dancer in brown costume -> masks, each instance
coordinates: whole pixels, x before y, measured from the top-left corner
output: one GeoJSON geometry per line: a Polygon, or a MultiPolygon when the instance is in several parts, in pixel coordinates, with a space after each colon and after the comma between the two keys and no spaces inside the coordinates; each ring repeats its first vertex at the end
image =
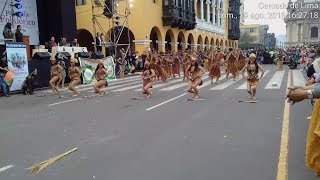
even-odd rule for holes
{"type": "Polygon", "coordinates": [[[79,94],[80,93],[76,90],[75,86],[79,84],[81,82],[80,78],[81,74],[81,69],[75,65],[75,60],[74,58],[70,60],[70,67],[68,69],[68,74],[71,81],[69,85],[68,89],[74,93],[74,96],[78,96],[79,94]]]}
{"type": "Polygon", "coordinates": [[[160,60],[160,69],[161,79],[163,82],[167,82],[168,74],[166,70],[167,61],[166,59],[166,55],[164,55],[160,60]]]}
{"type": "Polygon", "coordinates": [[[62,77],[62,73],[63,69],[57,62],[55,58],[52,58],[51,61],[52,67],[51,65],[50,72],[51,78],[49,82],[50,85],[53,92],[53,95],[58,95],[59,93],[58,89],[57,89],[56,85],[62,77]]]}
{"type": "Polygon", "coordinates": [[[239,50],[238,49],[239,54],[238,63],[238,71],[241,71],[244,67],[246,64],[246,58],[243,51],[239,50]]]}
{"type": "Polygon", "coordinates": [[[154,70],[155,72],[156,78],[153,80],[157,81],[155,80],[160,80],[161,78],[161,69],[160,67],[161,63],[160,65],[161,59],[161,52],[159,53],[155,51],[153,57],[154,64],[152,67],[150,63],[150,68],[154,70]]]}
{"type": "Polygon", "coordinates": [[[209,75],[211,78],[211,83],[213,83],[213,80],[215,76],[216,78],[216,83],[219,83],[219,79],[221,76],[221,72],[220,68],[221,60],[222,59],[224,55],[220,50],[221,49],[218,49],[212,62],[212,64],[209,75]]]}
{"type": "Polygon", "coordinates": [[[108,86],[107,79],[106,79],[108,75],[108,73],[105,67],[104,66],[103,62],[104,61],[100,60],[95,72],[95,76],[97,81],[94,86],[95,93],[100,95],[104,95],[105,93],[105,92],[100,90],[101,87],[104,86],[108,86]]]}
{"type": "Polygon", "coordinates": [[[150,90],[148,89],[152,88],[153,84],[153,80],[156,75],[155,76],[155,72],[152,68],[151,70],[150,63],[148,62],[146,62],[144,66],[145,67],[144,71],[142,75],[143,82],[143,86],[142,93],[147,95],[147,98],[150,98],[152,94],[150,90]]]}
{"type": "Polygon", "coordinates": [[[244,72],[247,71],[248,76],[246,77],[247,81],[247,92],[248,92],[250,96],[249,98],[255,100],[256,98],[256,94],[257,86],[259,82],[259,79],[260,79],[263,77],[264,73],[265,72],[257,62],[256,59],[256,55],[252,53],[249,58],[249,61],[242,70],[242,75],[245,80],[244,72]],[[260,78],[258,76],[259,69],[262,71],[261,76],[260,78]]]}
{"type": "Polygon", "coordinates": [[[156,69],[158,59],[158,55],[156,51],[151,51],[150,54],[151,52],[151,57],[149,62],[150,64],[150,68],[155,70],[156,74],[158,74],[157,71],[157,67],[156,69]]]}
{"type": "Polygon", "coordinates": [[[180,79],[180,69],[181,69],[180,65],[180,61],[178,53],[173,53],[173,78],[175,78],[176,73],[180,79]]]}
{"type": "Polygon", "coordinates": [[[191,64],[192,52],[190,49],[185,55],[185,57],[183,63],[182,62],[184,76],[183,78],[183,82],[185,81],[188,75],[186,73],[187,67],[191,64]]]}
{"type": "Polygon", "coordinates": [[[277,61],[277,71],[282,71],[283,70],[283,66],[284,58],[282,55],[278,55],[280,56],[276,59],[277,61]]]}
{"type": "Polygon", "coordinates": [[[174,76],[173,71],[173,67],[174,61],[172,57],[171,56],[172,53],[168,53],[165,57],[165,62],[166,60],[165,64],[166,68],[167,75],[168,73],[168,78],[170,77],[172,78],[174,76]]]}
{"type": "Polygon", "coordinates": [[[193,57],[191,59],[191,64],[187,67],[186,71],[187,77],[190,82],[190,83],[188,86],[187,91],[194,94],[193,97],[193,99],[198,99],[199,97],[199,92],[197,88],[199,85],[201,86],[203,82],[202,81],[202,77],[205,73],[205,70],[201,67],[198,64],[197,60],[193,57]]]}
{"type": "Polygon", "coordinates": [[[126,60],[125,57],[126,59],[126,54],[124,53],[127,53],[123,51],[125,51],[124,49],[120,49],[119,52],[120,57],[117,59],[117,62],[119,65],[120,79],[124,79],[125,71],[126,60]]]}
{"type": "Polygon", "coordinates": [[[207,71],[209,71],[209,64],[211,63],[209,63],[212,59],[210,55],[210,53],[208,49],[207,51],[206,51],[202,53],[204,58],[204,63],[203,61],[204,67],[207,71]]]}
{"type": "Polygon", "coordinates": [[[154,70],[158,81],[162,76],[161,65],[161,58],[159,54],[158,55],[156,51],[154,57],[154,67],[152,66],[150,66],[151,69],[155,69],[154,70]]]}
{"type": "Polygon", "coordinates": [[[226,58],[227,65],[226,74],[226,79],[228,80],[230,72],[233,75],[234,79],[235,82],[236,80],[238,70],[237,65],[237,57],[233,49],[231,47],[229,50],[229,53],[226,58]]]}
{"type": "Polygon", "coordinates": [[[215,53],[213,49],[210,49],[208,53],[208,55],[210,58],[209,57],[208,67],[207,71],[209,71],[209,73],[214,62],[214,59],[215,53]]]}

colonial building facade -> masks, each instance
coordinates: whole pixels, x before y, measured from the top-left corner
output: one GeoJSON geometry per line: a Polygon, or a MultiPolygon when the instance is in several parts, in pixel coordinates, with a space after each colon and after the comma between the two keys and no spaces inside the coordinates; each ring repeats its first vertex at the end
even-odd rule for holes
{"type": "Polygon", "coordinates": [[[117,10],[119,14],[115,15],[119,21],[116,32],[112,31],[113,27],[114,19],[109,19],[103,16],[103,6],[104,2],[97,0],[77,0],[76,10],[78,34],[77,36],[80,44],[88,46],[90,50],[93,50],[93,44],[96,33],[104,33],[104,41],[112,40],[114,34],[120,33],[123,25],[124,28],[119,39],[119,44],[131,44],[132,49],[142,52],[148,49],[157,49],[160,51],[170,50],[175,51],[190,48],[196,50],[200,50],[215,47],[229,48],[230,47],[238,47],[236,24],[240,22],[234,21],[229,23],[229,19],[225,16],[230,11],[229,6],[229,1],[241,1],[239,0],[126,0],[118,1],[117,10]],[[227,25],[232,25],[236,31],[230,31],[227,25]],[[232,38],[229,37],[229,32],[233,34],[232,38]],[[127,14],[127,18],[120,14],[127,14]]]}
{"type": "Polygon", "coordinates": [[[320,25],[320,0],[297,0],[295,3],[290,0],[288,4],[287,12],[288,14],[285,19],[286,26],[287,46],[296,46],[307,45],[318,44],[320,41],[319,33],[320,25]]]}
{"type": "Polygon", "coordinates": [[[269,30],[269,26],[267,25],[253,24],[249,24],[251,25],[241,25],[240,30],[241,28],[241,38],[242,36],[239,46],[240,48],[251,49],[257,49],[268,46],[267,45],[267,31],[269,30]]]}
{"type": "Polygon", "coordinates": [[[277,40],[274,33],[267,33],[266,44],[266,49],[269,50],[274,50],[276,47],[276,42],[277,40]]]}
{"type": "Polygon", "coordinates": [[[244,6],[244,0],[240,0],[241,5],[240,3],[241,7],[240,5],[240,25],[244,25],[245,20],[244,13],[245,15],[244,6]]]}
{"type": "Polygon", "coordinates": [[[241,9],[240,11],[241,4],[240,0],[229,0],[229,4],[228,13],[229,17],[227,18],[228,26],[228,38],[231,40],[239,40],[240,36],[240,24],[241,18],[240,20],[240,15],[241,9]]]}

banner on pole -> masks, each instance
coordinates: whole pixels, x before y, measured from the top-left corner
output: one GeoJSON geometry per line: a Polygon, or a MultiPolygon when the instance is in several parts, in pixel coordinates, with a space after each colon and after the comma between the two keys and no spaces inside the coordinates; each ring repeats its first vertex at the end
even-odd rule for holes
{"type": "MultiPolygon", "coordinates": [[[[79,58],[81,67],[82,69],[83,84],[93,84],[96,82],[95,75],[95,71],[98,64],[98,60],[89,59],[85,59],[79,58]]],[[[101,59],[108,73],[108,76],[107,81],[115,79],[115,66],[113,58],[110,56],[103,59],[101,59]]]]}
{"type": "Polygon", "coordinates": [[[14,91],[21,90],[21,86],[28,75],[29,74],[28,67],[28,62],[27,58],[26,45],[23,43],[6,43],[6,50],[7,54],[8,68],[13,71],[14,71],[14,78],[13,83],[10,88],[10,91],[14,91]]]}

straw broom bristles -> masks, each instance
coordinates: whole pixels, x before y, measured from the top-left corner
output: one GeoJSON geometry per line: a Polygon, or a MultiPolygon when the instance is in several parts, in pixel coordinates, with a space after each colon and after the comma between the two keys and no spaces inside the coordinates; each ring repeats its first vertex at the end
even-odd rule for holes
{"type": "Polygon", "coordinates": [[[42,170],[46,168],[52,164],[56,161],[76,151],[77,150],[79,149],[77,148],[75,148],[65,153],[55,157],[39,163],[32,166],[28,168],[27,168],[29,173],[38,173],[42,170]]]}

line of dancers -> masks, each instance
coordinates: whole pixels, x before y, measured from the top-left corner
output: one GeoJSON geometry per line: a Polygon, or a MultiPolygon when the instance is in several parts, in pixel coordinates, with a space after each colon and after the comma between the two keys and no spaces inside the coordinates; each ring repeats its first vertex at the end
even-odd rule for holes
{"type": "MultiPolygon", "coordinates": [[[[98,63],[98,64],[94,73],[96,81],[96,82],[93,87],[94,89],[95,94],[98,94],[102,96],[105,95],[105,91],[100,90],[103,86],[107,87],[108,85],[107,79],[108,73],[107,69],[105,68],[102,60],[101,59],[98,63]]],[[[75,60],[74,58],[70,60],[70,65],[68,68],[68,74],[71,81],[69,85],[68,89],[73,92],[73,96],[78,96],[81,94],[77,91],[76,87],[81,81],[80,76],[81,78],[81,69],[77,66],[76,65],[76,58],[75,60]]],[[[62,74],[63,68],[60,66],[55,58],[51,58],[51,67],[50,71],[51,79],[49,82],[50,85],[53,93],[53,95],[59,95],[60,93],[56,85],[62,77],[62,74]]]]}
{"type": "MultiPolygon", "coordinates": [[[[199,95],[198,86],[201,86],[203,83],[202,79],[206,72],[209,72],[209,76],[212,84],[215,77],[217,85],[221,76],[221,66],[225,66],[226,80],[229,81],[229,75],[232,74],[234,81],[242,74],[243,78],[247,79],[248,84],[247,89],[251,99],[256,99],[255,96],[259,80],[263,77],[264,71],[257,63],[255,54],[251,54],[248,59],[240,49],[236,50],[231,48],[225,53],[218,49],[217,51],[209,50],[201,52],[192,52],[190,49],[185,52],[159,53],[156,51],[150,51],[147,56],[142,76],[143,85],[142,94],[146,95],[146,98],[150,98],[152,95],[151,89],[155,81],[160,80],[166,83],[170,77],[171,78],[180,77],[180,71],[183,70],[183,82],[189,81],[187,91],[193,95],[192,99],[198,99],[199,95]],[[260,79],[258,76],[259,70],[262,71],[260,79]],[[246,71],[249,76],[244,76],[246,71]]],[[[104,66],[102,61],[99,62],[94,74],[97,82],[93,86],[95,93],[101,95],[106,93],[100,89],[104,86],[108,86],[107,78],[108,74],[107,70],[104,66]]],[[[75,65],[75,60],[71,58],[68,74],[71,80],[68,89],[73,92],[74,96],[78,96],[79,94],[75,87],[80,83],[81,69],[75,65]]],[[[56,86],[56,83],[60,80],[63,68],[59,65],[55,59],[52,59],[50,87],[51,86],[54,95],[59,94],[59,91],[56,86]]]]}

